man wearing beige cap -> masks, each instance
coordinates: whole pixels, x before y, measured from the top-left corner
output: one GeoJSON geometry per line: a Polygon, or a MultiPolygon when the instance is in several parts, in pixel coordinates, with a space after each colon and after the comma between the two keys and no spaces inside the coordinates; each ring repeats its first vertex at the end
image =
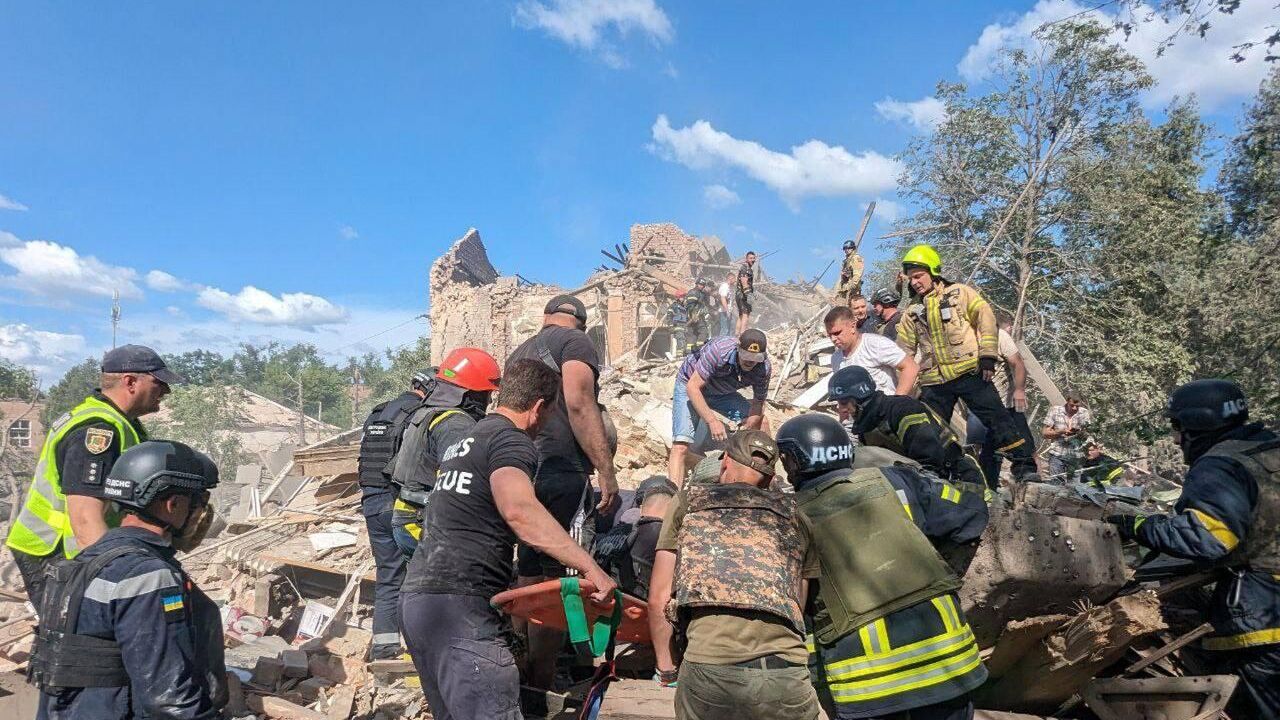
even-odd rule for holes
{"type": "Polygon", "coordinates": [[[808,579],[819,576],[818,559],[812,548],[810,524],[797,510],[794,497],[771,487],[780,450],[774,440],[761,430],[743,430],[728,438],[718,484],[688,484],[678,493],[663,523],[650,582],[649,615],[660,681],[668,685],[678,681],[675,702],[677,719],[732,720],[768,719],[807,720],[818,717],[817,695],[809,681],[803,619],[808,579]],[[669,641],[677,629],[686,641],[678,672],[669,641]]]}

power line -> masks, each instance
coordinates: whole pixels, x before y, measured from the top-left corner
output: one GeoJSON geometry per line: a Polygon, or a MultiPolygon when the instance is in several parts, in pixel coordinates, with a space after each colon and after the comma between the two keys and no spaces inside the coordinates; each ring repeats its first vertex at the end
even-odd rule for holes
{"type": "Polygon", "coordinates": [[[390,332],[420,319],[428,319],[427,313],[420,313],[404,321],[366,337],[329,350],[324,352],[327,354],[333,354],[339,351],[352,346],[357,345],[390,332]]]}

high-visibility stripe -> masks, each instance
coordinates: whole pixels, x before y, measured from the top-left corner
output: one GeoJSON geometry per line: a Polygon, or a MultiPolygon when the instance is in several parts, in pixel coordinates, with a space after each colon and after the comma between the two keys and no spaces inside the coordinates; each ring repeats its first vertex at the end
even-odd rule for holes
{"type": "Polygon", "coordinates": [[[892,675],[870,681],[829,683],[832,696],[837,703],[849,703],[871,700],[891,695],[895,695],[941,683],[973,671],[982,664],[976,643],[971,643],[962,653],[932,665],[908,670],[892,675]]]}
{"type": "Polygon", "coordinates": [[[914,413],[905,416],[901,419],[896,430],[897,437],[900,443],[905,443],[905,434],[911,428],[917,425],[926,424],[930,421],[927,413],[914,413]]]}
{"type": "Polygon", "coordinates": [[[909,499],[905,491],[897,488],[896,493],[903,508],[909,519],[914,520],[913,513],[911,509],[909,499]]]}
{"type": "Polygon", "coordinates": [[[1189,510],[1192,516],[1199,520],[1206,530],[1225,547],[1227,551],[1233,550],[1239,543],[1239,538],[1220,520],[1200,510],[1193,508],[1189,510]]]}
{"type": "Polygon", "coordinates": [[[455,414],[463,412],[462,410],[454,408],[443,412],[431,421],[428,427],[429,431],[434,429],[437,425],[445,419],[455,414]]]}
{"type": "Polygon", "coordinates": [[[1232,650],[1270,644],[1280,643],[1280,628],[1270,628],[1231,636],[1215,637],[1206,638],[1202,643],[1205,650],[1232,650]]]}
{"type": "Polygon", "coordinates": [[[387,633],[374,633],[371,639],[372,643],[376,645],[384,645],[399,644],[401,641],[401,635],[397,632],[391,632],[387,633]]]}
{"type": "Polygon", "coordinates": [[[959,504],[961,500],[961,492],[957,489],[945,483],[939,483],[941,498],[955,504],[959,504]]]}
{"type": "Polygon", "coordinates": [[[1104,486],[1108,486],[1112,484],[1121,477],[1123,476],[1124,471],[1124,467],[1116,467],[1108,473],[1108,475],[1101,481],[1104,486]]]}
{"type": "Polygon", "coordinates": [[[94,577],[85,590],[84,597],[105,604],[115,600],[123,600],[166,589],[180,589],[182,585],[181,578],[170,569],[159,569],[133,577],[114,582],[94,577]]]}
{"type": "MultiPolygon", "coordinates": [[[[882,674],[889,671],[950,655],[967,644],[976,642],[971,630],[967,624],[951,632],[947,632],[877,655],[870,654],[846,660],[828,663],[824,666],[829,680],[845,680],[882,674]]],[[[860,635],[869,625],[859,630],[860,635]]]]}

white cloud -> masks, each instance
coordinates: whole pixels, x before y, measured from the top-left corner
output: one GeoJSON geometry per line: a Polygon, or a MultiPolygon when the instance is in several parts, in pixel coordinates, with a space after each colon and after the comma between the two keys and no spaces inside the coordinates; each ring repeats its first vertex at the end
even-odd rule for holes
{"type": "MultiPolygon", "coordinates": [[[[1231,15],[1213,12],[1208,19],[1212,26],[1203,40],[1196,35],[1176,34],[1173,45],[1157,56],[1160,43],[1179,31],[1179,26],[1168,24],[1158,17],[1152,21],[1137,23],[1129,39],[1118,29],[1111,33],[1115,41],[1145,63],[1157,83],[1143,95],[1148,108],[1163,105],[1175,96],[1195,93],[1206,110],[1216,108],[1230,100],[1253,95],[1269,69],[1264,59],[1265,53],[1254,50],[1242,64],[1231,61],[1232,46],[1265,36],[1264,28],[1275,24],[1273,2],[1264,1],[1245,3],[1231,15]]],[[[1100,10],[1088,8],[1072,0],[1040,0],[1031,10],[1008,23],[994,23],[986,26],[976,42],[970,46],[957,68],[961,76],[972,83],[989,78],[1001,48],[1028,47],[1035,42],[1031,34],[1043,24],[1072,16],[1093,17],[1110,28],[1117,18],[1100,10]]],[[[1144,4],[1134,15],[1141,19],[1155,11],[1144,4]]]]}
{"type": "Polygon", "coordinates": [[[929,96],[916,101],[899,101],[889,97],[875,103],[876,112],[885,120],[904,123],[922,132],[930,132],[946,120],[946,111],[944,103],[935,97],[929,96]]]}
{"type": "Polygon", "coordinates": [[[147,273],[145,277],[145,282],[148,288],[161,292],[176,292],[192,288],[191,284],[173,275],[163,271],[157,270],[152,270],[147,273]]]}
{"type": "Polygon", "coordinates": [[[791,148],[790,153],[777,152],[753,141],[736,139],[702,119],[685,128],[674,129],[665,115],[660,115],[652,127],[653,144],[649,148],[664,158],[697,170],[724,164],[740,170],[774,190],[794,209],[800,199],[809,196],[837,196],[875,193],[894,189],[901,165],[895,160],[870,150],[855,155],[844,148],[812,139],[791,148]]]}
{"type": "Polygon", "coordinates": [[[670,43],[674,37],[674,29],[665,12],[652,0],[549,0],[545,3],[539,0],[522,0],[515,8],[514,22],[521,27],[542,29],[549,35],[570,45],[595,53],[609,66],[619,68],[625,66],[625,60],[604,36],[610,28],[621,38],[634,31],[640,33],[656,44],[670,43]]]}
{"type": "Polygon", "coordinates": [[[22,323],[0,325],[0,357],[34,370],[39,376],[42,385],[45,390],[62,375],[66,368],[84,359],[88,354],[84,337],[79,335],[38,330],[22,323]]]}
{"type": "Polygon", "coordinates": [[[38,295],[56,297],[72,294],[84,294],[110,297],[117,289],[122,297],[141,298],[143,293],[136,283],[137,272],[130,268],[106,264],[92,256],[82,256],[72,248],[45,240],[23,241],[8,233],[0,233],[0,262],[16,270],[16,274],[0,276],[0,283],[38,295]]]}
{"type": "Polygon", "coordinates": [[[283,293],[279,297],[252,286],[246,286],[234,295],[214,287],[201,288],[197,296],[197,304],[219,313],[234,321],[255,323],[264,325],[287,326],[303,329],[313,329],[317,326],[344,323],[350,315],[347,310],[321,297],[305,293],[283,293]]]}
{"type": "Polygon", "coordinates": [[[338,231],[340,237],[345,240],[354,240],[360,238],[358,231],[350,225],[342,225],[338,231]]]}
{"type": "Polygon", "coordinates": [[[705,186],[703,192],[703,198],[705,203],[710,207],[714,209],[721,209],[741,203],[741,199],[738,194],[726,186],[718,184],[705,186]]]}
{"type": "Polygon", "coordinates": [[[886,223],[892,223],[903,216],[903,207],[895,201],[882,199],[876,199],[876,211],[874,217],[886,223]]]}
{"type": "Polygon", "coordinates": [[[21,211],[27,211],[29,208],[23,204],[0,193],[0,210],[21,211]]]}

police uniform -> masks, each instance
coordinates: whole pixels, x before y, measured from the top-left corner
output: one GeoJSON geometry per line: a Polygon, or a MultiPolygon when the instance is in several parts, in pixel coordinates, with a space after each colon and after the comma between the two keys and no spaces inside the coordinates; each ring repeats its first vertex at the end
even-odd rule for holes
{"type": "MultiPolygon", "coordinates": [[[[91,638],[84,648],[48,666],[43,652],[36,653],[37,680],[69,679],[74,683],[90,682],[91,686],[43,690],[38,718],[52,720],[103,720],[143,718],[183,720],[210,720],[220,717],[227,700],[221,622],[217,606],[192,583],[175,558],[169,541],[149,530],[133,527],[114,528],[75,558],[75,562],[87,565],[108,554],[115,555],[86,584],[75,625],[66,629],[75,635],[91,638]]],[[[41,613],[47,625],[59,613],[47,607],[41,613]]]]}
{"type": "Polygon", "coordinates": [[[985,299],[974,289],[960,283],[950,283],[936,276],[933,288],[922,297],[914,296],[898,329],[897,344],[910,354],[920,353],[920,373],[921,399],[932,407],[943,418],[950,418],[958,400],[963,400],[970,410],[990,429],[997,451],[1006,454],[1012,463],[1015,477],[1028,477],[1036,474],[1036,467],[1031,448],[1019,432],[991,382],[984,380],[979,374],[980,366],[989,365],[992,370],[998,359],[998,332],[994,313],[985,299]]]}
{"type": "Polygon", "coordinates": [[[1241,681],[1233,697],[1232,717],[1280,718],[1280,437],[1256,423],[1231,429],[1191,465],[1172,515],[1156,515],[1140,519],[1130,532],[1139,544],[1175,557],[1223,564],[1207,612],[1214,631],[1202,644],[1223,669],[1239,674],[1241,681]]]}
{"type": "Polygon", "coordinates": [[[854,425],[854,432],[864,436],[869,444],[883,442],[890,445],[889,449],[899,452],[943,477],[978,486],[985,486],[985,479],[977,462],[960,444],[949,426],[930,408],[918,400],[907,396],[889,395],[876,391],[868,401],[860,406],[860,413],[854,425]]]}
{"type": "Polygon", "coordinates": [[[856,252],[846,253],[842,266],[840,278],[836,293],[838,298],[845,301],[856,295],[861,294],[861,288],[864,271],[864,259],[856,252]]]}
{"type": "Polygon", "coordinates": [[[987,677],[974,636],[955,593],[961,583],[934,546],[974,543],[985,527],[988,514],[979,489],[964,490],[900,467],[883,469],[835,470],[807,481],[796,493],[800,508],[813,523],[814,541],[823,560],[822,576],[811,602],[810,673],[828,715],[834,719],[879,717],[929,708],[931,718],[971,718],[972,708],[968,697],[987,677]],[[859,536],[875,535],[880,541],[851,552],[850,528],[857,526],[859,536]]]}
{"type": "Polygon", "coordinates": [[[387,473],[387,466],[397,451],[401,432],[409,417],[422,402],[422,398],[414,392],[406,392],[393,399],[375,406],[365,421],[358,459],[358,478],[362,493],[361,510],[365,519],[376,566],[376,574],[372,640],[375,655],[399,654],[400,640],[398,615],[399,589],[405,574],[405,559],[394,537],[393,518],[396,489],[387,473]]]}
{"type": "MultiPolygon", "coordinates": [[[[12,550],[29,597],[33,603],[39,604],[45,566],[60,551],[67,558],[73,558],[80,550],[71,526],[66,496],[77,495],[101,499],[104,480],[121,452],[147,439],[147,434],[140,421],[128,417],[98,390],[74,408],[57,419],[50,428],[40,453],[32,482],[20,512],[7,537],[6,544],[12,550]]],[[[118,524],[118,514],[108,511],[107,520],[109,527],[118,524]]]]}

